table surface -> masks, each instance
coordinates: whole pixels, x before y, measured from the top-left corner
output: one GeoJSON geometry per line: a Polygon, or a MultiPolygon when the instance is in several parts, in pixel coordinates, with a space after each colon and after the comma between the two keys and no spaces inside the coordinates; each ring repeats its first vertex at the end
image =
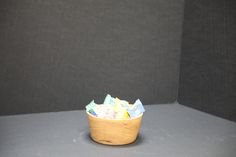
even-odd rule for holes
{"type": "Polygon", "coordinates": [[[47,113],[31,114],[8,116],[0,116],[0,157],[76,157],[80,156],[117,157],[125,157],[129,156],[142,157],[191,157],[235,157],[236,143],[236,123],[195,110],[178,104],[166,104],[162,105],[145,105],[145,111],[138,139],[133,144],[122,146],[108,146],[95,143],[89,137],[88,126],[86,118],[85,111],[80,110],[76,111],[55,112],[47,113]]]}

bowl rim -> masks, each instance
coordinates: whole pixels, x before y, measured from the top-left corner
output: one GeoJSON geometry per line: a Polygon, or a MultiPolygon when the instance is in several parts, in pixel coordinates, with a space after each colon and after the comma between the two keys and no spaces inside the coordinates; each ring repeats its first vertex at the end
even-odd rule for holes
{"type": "Polygon", "coordinates": [[[97,117],[93,115],[87,111],[86,110],[87,115],[88,115],[94,118],[99,119],[111,121],[128,121],[137,119],[143,116],[143,113],[140,114],[136,117],[135,117],[128,119],[109,119],[98,117],[97,117]]]}

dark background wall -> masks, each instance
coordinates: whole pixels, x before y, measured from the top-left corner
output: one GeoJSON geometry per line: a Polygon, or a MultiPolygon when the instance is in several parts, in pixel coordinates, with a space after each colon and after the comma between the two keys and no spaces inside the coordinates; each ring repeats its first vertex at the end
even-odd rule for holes
{"type": "Polygon", "coordinates": [[[37,112],[82,109],[91,99],[95,98],[99,104],[107,93],[132,101],[137,98],[141,98],[145,104],[174,102],[177,98],[179,65],[183,7],[183,0],[176,1],[172,0],[79,0],[39,0],[35,1],[27,0],[0,0],[0,7],[0,115],[37,112]]]}
{"type": "Polygon", "coordinates": [[[183,36],[180,75],[179,95],[178,102],[181,104],[190,106],[203,111],[236,121],[236,0],[185,0],[185,6],[183,36]]]}

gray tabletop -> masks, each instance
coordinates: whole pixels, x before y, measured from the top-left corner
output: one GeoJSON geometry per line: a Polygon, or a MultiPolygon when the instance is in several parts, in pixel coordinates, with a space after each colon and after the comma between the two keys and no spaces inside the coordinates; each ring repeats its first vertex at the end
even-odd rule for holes
{"type": "Polygon", "coordinates": [[[108,146],[95,143],[89,137],[85,111],[74,111],[47,113],[19,115],[13,116],[4,116],[0,117],[0,157],[57,157],[99,156],[102,157],[125,157],[129,156],[138,157],[144,156],[157,157],[218,157],[235,157],[236,147],[236,123],[213,116],[205,113],[176,104],[167,104],[163,105],[145,105],[146,111],[144,115],[138,139],[132,144],[124,146],[108,146]]]}

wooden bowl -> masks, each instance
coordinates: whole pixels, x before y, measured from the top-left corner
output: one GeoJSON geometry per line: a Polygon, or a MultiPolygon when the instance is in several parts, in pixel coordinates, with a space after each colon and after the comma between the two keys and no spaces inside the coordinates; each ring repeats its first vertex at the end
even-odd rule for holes
{"type": "Polygon", "coordinates": [[[130,119],[119,119],[121,120],[113,119],[107,119],[99,118],[90,114],[89,112],[85,112],[87,113],[87,119],[89,124],[90,134],[91,138],[95,141],[102,144],[111,145],[123,145],[131,143],[135,141],[137,137],[139,130],[143,114],[141,114],[137,117],[130,119]]]}

